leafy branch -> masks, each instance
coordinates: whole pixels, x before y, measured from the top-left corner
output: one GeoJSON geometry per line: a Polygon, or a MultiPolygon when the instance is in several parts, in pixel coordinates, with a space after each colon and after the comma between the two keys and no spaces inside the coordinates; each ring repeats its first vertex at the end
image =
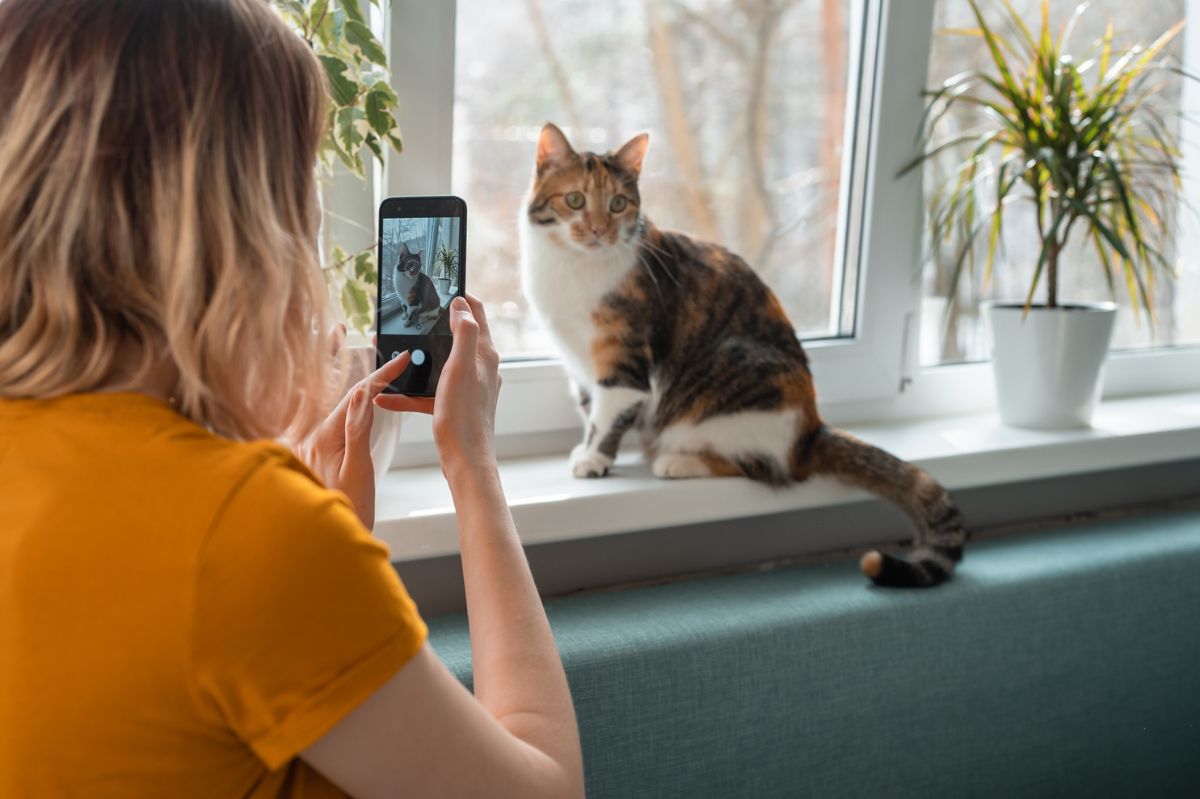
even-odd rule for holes
{"type": "MultiPolygon", "coordinates": [[[[402,152],[403,145],[396,114],[400,102],[390,84],[386,50],[371,30],[361,0],[270,0],[287,24],[309,43],[324,69],[330,95],[328,115],[320,150],[321,172],[327,179],[338,162],[364,182],[367,178],[367,165],[371,158],[383,161],[386,149],[402,152]]],[[[332,293],[338,298],[349,325],[364,331],[373,319],[372,298],[378,274],[373,247],[350,255],[334,242],[324,273],[332,293]]],[[[380,7],[381,0],[368,0],[372,6],[380,7]]]]}

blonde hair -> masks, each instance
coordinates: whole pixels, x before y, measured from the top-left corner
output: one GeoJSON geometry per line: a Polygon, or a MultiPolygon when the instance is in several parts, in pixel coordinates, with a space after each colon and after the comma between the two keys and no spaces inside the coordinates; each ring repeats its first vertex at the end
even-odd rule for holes
{"type": "Polygon", "coordinates": [[[336,376],[330,353],[330,304],[319,267],[316,242],[320,216],[313,171],[327,108],[323,70],[310,49],[262,0],[1,0],[0,5],[0,398],[44,398],[139,382],[158,372],[169,374],[179,411],[218,433],[233,438],[272,437],[309,428],[327,404],[336,376]]]}

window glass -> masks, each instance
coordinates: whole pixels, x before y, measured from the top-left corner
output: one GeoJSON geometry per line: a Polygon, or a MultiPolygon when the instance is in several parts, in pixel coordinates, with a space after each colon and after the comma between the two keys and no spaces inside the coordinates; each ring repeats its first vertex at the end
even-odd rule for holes
{"type": "Polygon", "coordinates": [[[516,221],[530,180],[536,138],[544,121],[555,121],[578,148],[607,152],[642,130],[651,131],[651,144],[642,179],[643,208],[656,224],[722,243],[743,256],[776,291],[802,335],[828,337],[852,333],[853,311],[841,298],[853,295],[852,280],[835,264],[848,71],[849,0],[526,0],[510,3],[458,0],[453,169],[453,188],[470,207],[470,289],[486,302],[497,343],[506,355],[543,355],[551,349],[531,319],[521,292],[516,221]]]}

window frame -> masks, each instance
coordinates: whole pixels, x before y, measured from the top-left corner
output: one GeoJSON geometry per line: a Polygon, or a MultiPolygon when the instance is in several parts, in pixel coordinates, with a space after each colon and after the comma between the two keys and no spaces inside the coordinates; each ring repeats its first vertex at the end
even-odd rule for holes
{"type": "MultiPolygon", "coordinates": [[[[919,366],[924,210],[921,169],[898,178],[899,171],[918,151],[923,108],[919,95],[926,86],[936,0],[851,0],[850,31],[848,74],[853,91],[848,98],[841,189],[843,213],[839,215],[835,270],[857,265],[855,324],[852,337],[806,341],[824,416],[838,424],[986,411],[996,407],[989,364],[919,366]]],[[[375,197],[451,192],[457,1],[392,0],[384,22],[406,153],[390,157],[374,185],[375,197]]],[[[497,413],[497,445],[501,458],[567,450],[582,429],[561,363],[549,360],[503,362],[504,387],[497,413]]],[[[1104,397],[1200,389],[1200,346],[1112,352],[1108,358],[1104,397]]],[[[392,467],[426,464],[436,460],[428,421],[418,418],[407,424],[392,467]]],[[[1200,29],[1185,44],[1189,64],[1200,60],[1200,29]]],[[[1200,0],[1188,0],[1188,11],[1200,13],[1200,0]]],[[[1193,161],[1200,163],[1200,146],[1193,161]]]]}

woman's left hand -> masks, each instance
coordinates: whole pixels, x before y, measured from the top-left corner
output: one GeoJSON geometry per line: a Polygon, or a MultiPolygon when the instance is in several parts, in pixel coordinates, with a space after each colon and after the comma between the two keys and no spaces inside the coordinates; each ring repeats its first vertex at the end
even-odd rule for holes
{"type": "Polygon", "coordinates": [[[405,352],[355,384],[330,414],[297,449],[298,455],[324,482],[327,487],[342,491],[350,500],[357,515],[368,530],[373,529],[375,510],[375,476],[370,450],[370,436],[374,412],[374,400],[387,385],[404,373],[410,362],[409,352],[405,352]]]}

